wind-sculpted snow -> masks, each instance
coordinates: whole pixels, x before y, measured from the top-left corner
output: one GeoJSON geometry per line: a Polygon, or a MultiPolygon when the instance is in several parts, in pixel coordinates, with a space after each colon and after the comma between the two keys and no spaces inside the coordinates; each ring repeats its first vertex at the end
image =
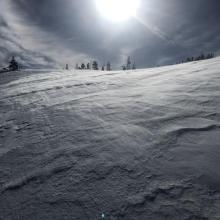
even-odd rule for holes
{"type": "Polygon", "coordinates": [[[220,219],[220,65],[220,58],[212,60],[144,70],[103,72],[99,71],[76,71],[34,70],[0,74],[0,219],[21,220],[57,219],[94,220],[100,219],[115,220],[173,220],[216,220],[220,219]]]}

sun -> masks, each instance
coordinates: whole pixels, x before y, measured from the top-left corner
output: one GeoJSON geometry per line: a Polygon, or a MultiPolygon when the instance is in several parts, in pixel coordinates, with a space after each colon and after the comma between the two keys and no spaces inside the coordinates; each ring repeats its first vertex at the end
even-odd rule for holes
{"type": "Polygon", "coordinates": [[[96,0],[96,4],[99,11],[108,19],[114,22],[120,22],[125,21],[132,17],[135,17],[139,6],[139,0],[96,0]]]}

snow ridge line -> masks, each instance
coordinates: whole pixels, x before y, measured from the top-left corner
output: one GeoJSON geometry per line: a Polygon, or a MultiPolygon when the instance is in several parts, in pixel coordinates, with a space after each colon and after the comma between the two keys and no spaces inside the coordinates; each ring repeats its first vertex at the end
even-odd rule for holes
{"type": "Polygon", "coordinates": [[[68,164],[57,167],[51,168],[53,169],[47,169],[43,174],[42,170],[40,170],[36,172],[34,172],[28,175],[18,179],[10,182],[4,185],[0,191],[0,194],[2,194],[7,191],[10,190],[16,190],[23,187],[24,186],[33,181],[45,182],[46,180],[54,175],[59,173],[66,172],[72,168],[75,163],[70,163],[72,164],[68,164]]]}
{"type": "Polygon", "coordinates": [[[34,90],[26,92],[22,92],[18,94],[14,95],[10,95],[8,96],[2,97],[2,100],[7,99],[19,97],[28,95],[33,94],[39,93],[42,92],[46,92],[56,90],[65,89],[69,89],[75,87],[85,86],[89,86],[101,84],[101,81],[100,83],[96,83],[88,82],[86,83],[81,83],[72,85],[62,86],[58,86],[42,89],[38,90],[34,90]]]}
{"type": "Polygon", "coordinates": [[[214,125],[209,125],[204,127],[196,128],[190,128],[184,127],[186,128],[181,128],[168,132],[168,134],[173,135],[177,137],[178,137],[186,133],[191,132],[198,132],[215,130],[220,128],[220,125],[218,124],[212,124],[214,125]]]}

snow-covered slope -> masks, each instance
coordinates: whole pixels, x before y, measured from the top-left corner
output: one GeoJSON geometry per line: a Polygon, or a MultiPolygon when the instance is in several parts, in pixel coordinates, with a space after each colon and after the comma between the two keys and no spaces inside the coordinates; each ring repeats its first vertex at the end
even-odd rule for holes
{"type": "Polygon", "coordinates": [[[150,220],[183,220],[220,219],[220,58],[212,60],[153,69],[120,72],[66,71],[28,71],[0,74],[0,219],[20,220],[45,219],[76,219],[95,220],[99,219],[150,220]]]}

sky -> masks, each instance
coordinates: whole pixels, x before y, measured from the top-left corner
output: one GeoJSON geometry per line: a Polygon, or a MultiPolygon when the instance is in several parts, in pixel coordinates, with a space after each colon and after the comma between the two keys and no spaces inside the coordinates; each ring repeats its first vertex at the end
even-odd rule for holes
{"type": "Polygon", "coordinates": [[[12,55],[15,55],[19,63],[26,67],[35,68],[52,68],[54,67],[63,68],[67,62],[72,68],[78,63],[86,63],[96,59],[101,66],[108,61],[111,62],[113,69],[121,69],[121,67],[126,61],[126,56],[131,56],[132,61],[135,61],[138,68],[144,68],[162,65],[173,64],[187,58],[189,56],[196,56],[203,52],[204,53],[214,52],[216,55],[220,55],[220,0],[140,0],[140,4],[137,12],[136,17],[132,17],[125,21],[119,22],[112,21],[106,18],[98,9],[95,0],[0,0],[0,67],[5,66],[12,55]]]}

